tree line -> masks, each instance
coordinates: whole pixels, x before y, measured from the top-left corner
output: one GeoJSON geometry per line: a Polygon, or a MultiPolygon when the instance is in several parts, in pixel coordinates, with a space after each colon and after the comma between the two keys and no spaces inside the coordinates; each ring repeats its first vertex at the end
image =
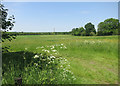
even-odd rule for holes
{"type": "Polygon", "coordinates": [[[118,19],[110,18],[108,20],[107,18],[104,22],[100,22],[98,25],[98,28],[96,32],[95,26],[90,22],[88,23],[83,27],[75,28],[72,29],[71,34],[75,36],[93,36],[97,35],[98,36],[113,35],[119,35],[118,31],[120,27],[120,24],[118,19]]]}
{"type": "Polygon", "coordinates": [[[13,34],[14,35],[70,35],[70,32],[6,32],[5,34],[9,35],[13,34]]]}
{"type": "Polygon", "coordinates": [[[1,34],[2,38],[2,42],[4,42],[6,39],[10,41],[13,39],[15,39],[16,35],[69,35],[71,34],[75,36],[93,36],[98,35],[96,36],[112,35],[119,35],[118,31],[120,27],[120,24],[118,19],[111,18],[104,20],[106,21],[101,22],[98,24],[98,28],[96,32],[95,26],[90,22],[88,23],[83,27],[75,28],[71,29],[73,30],[69,32],[10,32],[8,31],[12,30],[13,27],[15,22],[15,18],[14,15],[13,15],[8,18],[8,9],[5,8],[3,4],[0,4],[0,16],[1,24],[0,24],[2,35],[1,34]]]}
{"type": "MultiPolygon", "coordinates": [[[[118,19],[110,18],[108,20],[107,18],[104,22],[100,22],[98,25],[98,28],[96,32],[95,26],[90,22],[88,23],[83,27],[75,28],[71,29],[73,30],[69,32],[6,32],[8,31],[4,32],[5,31],[1,32],[4,34],[1,36],[5,37],[3,36],[19,35],[71,35],[71,34],[75,36],[99,36],[114,35],[119,35],[118,30],[120,26],[119,20],[118,19]]],[[[4,38],[8,38],[10,37],[6,37],[4,38]]]]}

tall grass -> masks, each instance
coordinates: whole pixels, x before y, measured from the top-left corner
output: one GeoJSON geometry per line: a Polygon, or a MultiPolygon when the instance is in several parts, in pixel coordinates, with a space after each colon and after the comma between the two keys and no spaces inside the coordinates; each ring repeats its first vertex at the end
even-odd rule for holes
{"type": "MultiPolygon", "coordinates": [[[[29,62],[30,61],[29,57],[33,57],[35,54],[40,53],[43,51],[40,49],[36,49],[36,48],[44,46],[58,45],[63,44],[67,49],[62,48],[58,47],[54,48],[60,53],[57,56],[67,59],[70,64],[70,68],[76,78],[77,79],[73,82],[71,83],[80,84],[114,84],[118,83],[118,37],[116,36],[100,36],[84,37],[65,35],[67,36],[61,35],[32,35],[28,36],[18,36],[16,40],[14,40],[11,42],[6,41],[3,45],[4,46],[11,46],[9,51],[10,51],[12,55],[13,52],[17,52],[26,51],[30,53],[26,54],[25,54],[28,60],[25,60],[29,62]]],[[[6,53],[5,52],[4,57],[11,59],[12,59],[12,57],[20,58],[22,58],[20,57],[24,55],[20,53],[13,53],[16,55],[11,57],[8,53],[6,53]]],[[[13,80],[10,78],[13,76],[11,72],[11,77],[9,77],[9,80],[13,80]]],[[[43,77],[47,77],[48,79],[48,75],[43,77]]],[[[24,62],[21,62],[21,66],[23,63],[24,62]]],[[[34,75],[36,74],[32,73],[34,77],[34,75]]],[[[37,74],[35,75],[39,75],[41,74],[37,74]]],[[[58,81],[61,83],[63,83],[59,81],[61,80],[58,81]]],[[[57,77],[57,76],[58,75],[54,76],[57,77]]],[[[29,77],[33,77],[31,76],[29,76],[29,77]]],[[[4,62],[3,63],[5,66],[4,62]]],[[[24,78],[28,76],[26,76],[24,78]]],[[[70,77],[72,77],[71,75],[70,77]]],[[[27,82],[26,80],[25,82],[27,82]]],[[[3,59],[4,61],[4,58],[3,59]]]]}

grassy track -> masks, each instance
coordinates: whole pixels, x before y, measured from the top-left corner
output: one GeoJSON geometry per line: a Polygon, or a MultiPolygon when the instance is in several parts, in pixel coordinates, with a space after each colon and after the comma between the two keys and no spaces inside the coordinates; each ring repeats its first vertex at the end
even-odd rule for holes
{"type": "Polygon", "coordinates": [[[31,35],[27,36],[18,36],[17,39],[16,39],[11,42],[6,41],[2,46],[11,46],[10,50],[11,52],[24,51],[26,47],[28,52],[40,53],[41,52],[39,49],[35,49],[38,47],[59,44],[63,44],[68,48],[66,49],[60,49],[62,48],[57,49],[62,57],[68,59],[69,63],[70,61],[71,70],[74,74],[76,78],[76,81],[73,83],[80,84],[116,84],[118,79],[118,41],[118,37],[116,36],[102,36],[82,37],[78,36],[62,35],[31,35]]]}

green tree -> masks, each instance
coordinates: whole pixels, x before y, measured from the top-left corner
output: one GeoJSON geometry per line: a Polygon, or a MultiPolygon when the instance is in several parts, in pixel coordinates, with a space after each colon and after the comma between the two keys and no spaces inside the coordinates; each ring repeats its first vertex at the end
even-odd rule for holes
{"type": "Polygon", "coordinates": [[[81,34],[84,30],[84,28],[82,27],[78,27],[80,28],[73,28],[71,32],[73,34],[71,35],[77,36],[81,36],[81,34]]]}
{"type": "Polygon", "coordinates": [[[79,27],[78,30],[80,36],[81,36],[83,31],[84,31],[86,30],[82,27],[79,27]]]}
{"type": "Polygon", "coordinates": [[[86,36],[86,31],[84,30],[81,34],[81,36],[86,36]]]}
{"type": "Polygon", "coordinates": [[[117,35],[118,33],[119,24],[119,20],[118,19],[110,18],[108,20],[107,18],[104,22],[100,22],[98,25],[98,35],[117,35]]]}
{"type": "Polygon", "coordinates": [[[74,35],[75,35],[76,28],[73,28],[71,32],[73,36],[74,35]]]}
{"type": "MultiPolygon", "coordinates": [[[[12,41],[10,40],[15,39],[16,35],[14,34],[7,34],[6,31],[7,33],[10,29],[11,31],[13,27],[15,22],[14,19],[15,21],[14,15],[13,15],[8,18],[7,19],[8,13],[8,9],[5,8],[3,4],[0,3],[0,18],[1,22],[0,27],[1,27],[2,39],[1,39],[3,43],[6,39],[7,40],[12,41]]],[[[1,48],[4,49],[8,47],[3,47],[5,48],[1,48]]]]}
{"type": "Polygon", "coordinates": [[[86,24],[85,27],[86,32],[86,36],[90,36],[91,34],[90,33],[92,32],[96,34],[96,31],[94,25],[90,22],[86,24]]]}

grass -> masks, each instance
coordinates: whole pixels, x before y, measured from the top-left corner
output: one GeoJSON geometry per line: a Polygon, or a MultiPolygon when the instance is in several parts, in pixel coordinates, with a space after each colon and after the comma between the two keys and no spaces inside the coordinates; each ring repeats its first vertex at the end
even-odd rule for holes
{"type": "MultiPolygon", "coordinates": [[[[34,53],[39,53],[42,51],[38,49],[36,49],[37,47],[54,45],[57,44],[63,44],[68,48],[66,49],[56,48],[56,50],[58,50],[60,56],[62,56],[62,58],[66,58],[70,63],[70,66],[71,70],[76,78],[75,84],[117,84],[118,82],[118,42],[118,36],[87,36],[89,37],[84,36],[80,36],[62,35],[29,35],[25,36],[19,36],[14,40],[12,40],[12,42],[7,41],[1,45],[4,46],[10,46],[10,52],[18,52],[25,51],[25,47],[26,48],[28,49],[26,51],[34,53]]],[[[10,55],[9,58],[11,58],[10,55]]],[[[7,55],[6,52],[5,54],[7,55]]],[[[20,59],[20,56],[19,57],[20,59]]]]}

